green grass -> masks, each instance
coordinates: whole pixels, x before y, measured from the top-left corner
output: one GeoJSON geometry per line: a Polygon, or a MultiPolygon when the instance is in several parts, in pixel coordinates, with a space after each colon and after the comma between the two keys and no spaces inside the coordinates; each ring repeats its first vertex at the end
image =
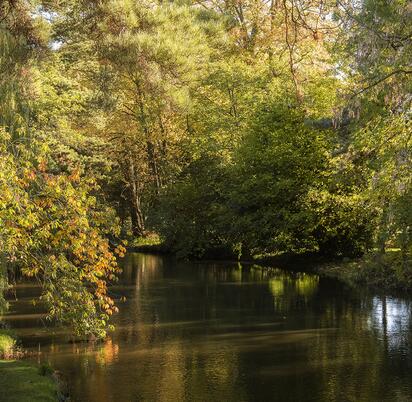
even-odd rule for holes
{"type": "Polygon", "coordinates": [[[39,368],[22,361],[4,361],[0,360],[0,402],[58,402],[58,390],[56,382],[49,376],[41,376],[39,368]]]}
{"type": "MultiPolygon", "coordinates": [[[[50,371],[34,366],[24,361],[8,360],[0,360],[0,402],[58,402],[57,394],[58,388],[57,384],[50,376],[50,371]]],[[[11,359],[19,354],[19,350],[16,346],[16,341],[11,331],[0,329],[0,359],[11,359]]]]}

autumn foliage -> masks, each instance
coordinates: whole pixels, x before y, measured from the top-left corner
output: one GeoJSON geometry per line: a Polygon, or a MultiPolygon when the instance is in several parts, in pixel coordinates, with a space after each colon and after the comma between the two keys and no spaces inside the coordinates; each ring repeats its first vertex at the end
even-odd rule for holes
{"type": "Polygon", "coordinates": [[[16,158],[10,148],[9,136],[2,129],[1,133],[0,162],[0,245],[9,268],[14,267],[27,277],[35,278],[41,283],[43,291],[42,298],[49,307],[49,317],[68,324],[79,334],[102,336],[107,328],[108,319],[117,309],[107,290],[108,281],[114,281],[119,270],[115,255],[123,255],[125,249],[119,245],[113,252],[107,238],[101,235],[117,231],[113,224],[116,220],[109,210],[98,210],[95,198],[89,195],[92,183],[83,182],[76,171],[69,174],[54,174],[48,171],[46,159],[40,158],[33,163],[27,162],[21,167],[21,156],[16,158]]]}

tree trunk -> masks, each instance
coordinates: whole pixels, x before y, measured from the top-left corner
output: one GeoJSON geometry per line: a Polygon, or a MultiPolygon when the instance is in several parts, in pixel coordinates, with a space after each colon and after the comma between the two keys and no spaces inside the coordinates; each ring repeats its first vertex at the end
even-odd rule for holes
{"type": "Polygon", "coordinates": [[[386,244],[389,237],[388,228],[389,223],[388,220],[388,204],[386,201],[383,206],[382,214],[379,229],[378,244],[381,257],[385,254],[386,250],[386,244]]]}
{"type": "Polygon", "coordinates": [[[129,174],[130,196],[130,212],[132,224],[132,229],[134,237],[139,237],[144,235],[145,233],[144,217],[141,208],[141,198],[138,189],[137,177],[136,175],[134,161],[130,156],[129,161],[129,174]]]}
{"type": "Polygon", "coordinates": [[[144,220],[143,215],[141,209],[140,201],[140,197],[138,196],[134,196],[131,203],[130,208],[130,213],[132,224],[132,228],[133,236],[138,237],[144,236],[145,234],[144,220]]]}
{"type": "Polygon", "coordinates": [[[402,231],[401,238],[401,245],[400,243],[401,250],[402,266],[403,270],[407,270],[409,268],[408,265],[408,247],[410,243],[409,233],[410,231],[408,226],[405,226],[402,231]]]}
{"type": "Polygon", "coordinates": [[[150,141],[147,141],[147,153],[148,163],[151,173],[153,182],[155,186],[155,190],[157,195],[158,195],[160,187],[161,187],[161,180],[155,153],[155,148],[154,144],[150,141]]]}
{"type": "Polygon", "coordinates": [[[140,115],[139,120],[145,136],[146,138],[146,148],[148,164],[150,171],[155,187],[156,195],[158,195],[161,185],[161,181],[156,159],[155,148],[153,143],[150,138],[150,133],[149,128],[146,117],[144,99],[144,95],[141,89],[139,80],[135,82],[137,93],[137,100],[139,105],[140,111],[140,115]]]}

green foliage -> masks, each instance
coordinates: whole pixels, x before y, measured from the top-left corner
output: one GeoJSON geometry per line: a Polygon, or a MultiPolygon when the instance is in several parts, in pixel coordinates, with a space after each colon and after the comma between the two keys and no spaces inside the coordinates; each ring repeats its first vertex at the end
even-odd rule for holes
{"type": "Polygon", "coordinates": [[[328,264],[323,264],[318,268],[318,272],[323,275],[339,279],[354,287],[365,286],[378,290],[387,289],[394,291],[403,290],[409,291],[412,286],[412,273],[409,267],[405,267],[404,261],[404,257],[399,249],[388,249],[384,255],[373,253],[366,254],[360,259],[345,261],[340,263],[328,264]]]}
{"type": "MultiPolygon", "coordinates": [[[[242,1],[237,8],[217,1],[215,10],[231,18],[230,33],[246,51],[234,50],[236,61],[229,52],[213,60],[195,101],[189,125],[194,134],[188,145],[189,162],[171,186],[164,190],[162,215],[157,226],[167,243],[184,255],[198,255],[218,245],[240,252],[267,253],[316,251],[331,256],[358,256],[378,245],[382,252],[388,245],[402,248],[403,268],[408,270],[411,245],[411,148],[409,67],[410,39],[407,28],[411,14],[402,2],[342,2],[336,7],[328,3],[325,7],[332,7],[335,22],[341,23],[344,29],[333,28],[337,39],[335,47],[328,40],[335,36],[330,31],[325,42],[316,43],[300,36],[304,30],[312,31],[315,40],[319,39],[308,16],[305,23],[294,28],[295,36],[289,36],[295,22],[287,20],[294,5],[285,2],[276,9],[276,19],[283,13],[286,39],[290,56],[292,77],[287,78],[287,65],[282,57],[274,58],[278,49],[269,47],[269,70],[265,58],[268,10],[242,1]],[[315,48],[320,52],[316,56],[324,65],[314,63],[311,70],[306,69],[315,48]],[[294,62],[297,53],[301,59],[301,66],[294,62]],[[292,97],[293,86],[298,93],[296,98],[292,97]]],[[[296,4],[298,17],[303,19],[304,12],[296,4]]],[[[325,31],[331,27],[324,19],[325,31]]],[[[270,28],[271,38],[278,34],[270,28]]]]}
{"type": "Polygon", "coordinates": [[[327,134],[305,126],[303,116],[299,111],[277,104],[267,106],[256,116],[239,149],[235,169],[236,185],[234,191],[231,195],[230,210],[234,212],[233,227],[240,242],[244,242],[251,249],[258,252],[287,251],[298,252],[312,250],[314,246],[309,230],[310,212],[302,208],[302,201],[310,189],[319,186],[327,164],[327,134]]]}
{"type": "Polygon", "coordinates": [[[8,359],[13,357],[16,344],[16,342],[14,338],[9,331],[4,330],[0,329],[0,359],[8,359]]]}
{"type": "Polygon", "coordinates": [[[227,236],[226,226],[229,222],[228,212],[226,202],[228,196],[226,186],[231,182],[227,171],[219,159],[204,155],[186,168],[182,173],[179,181],[164,190],[161,195],[160,204],[156,214],[153,218],[153,225],[160,233],[168,248],[178,253],[179,257],[201,257],[210,248],[224,246],[230,247],[227,236]]]}
{"type": "Polygon", "coordinates": [[[363,198],[339,182],[330,151],[335,139],[332,131],[315,129],[306,122],[303,113],[279,103],[272,105],[263,105],[250,122],[239,144],[232,153],[232,160],[229,164],[225,158],[205,155],[194,161],[184,170],[178,182],[164,192],[158,227],[168,246],[184,255],[203,255],[209,248],[224,247],[239,255],[258,254],[320,252],[331,256],[354,255],[362,254],[370,245],[371,233],[370,219],[371,215],[363,198]]]}
{"type": "Polygon", "coordinates": [[[356,193],[349,193],[333,192],[324,189],[320,191],[316,190],[309,192],[305,201],[306,205],[306,209],[311,215],[312,223],[312,229],[311,233],[312,237],[316,243],[315,251],[330,257],[359,256],[369,249],[373,246],[374,220],[376,216],[368,204],[364,197],[356,193]]]}
{"type": "Polygon", "coordinates": [[[412,243],[410,231],[411,225],[411,190],[412,186],[411,161],[412,144],[411,139],[412,128],[408,115],[400,114],[384,118],[378,117],[372,120],[360,130],[356,134],[354,146],[357,151],[367,156],[363,162],[368,179],[366,192],[370,206],[378,212],[379,219],[376,234],[377,243],[383,248],[391,244],[401,248],[408,254],[412,243]]]}
{"type": "Polygon", "coordinates": [[[17,270],[40,281],[51,318],[70,324],[76,333],[104,337],[110,315],[116,310],[106,288],[118,271],[114,254],[124,254],[122,245],[113,251],[108,240],[118,237],[120,229],[140,240],[155,230],[168,247],[182,256],[201,256],[211,249],[227,250],[233,255],[317,252],[333,257],[358,256],[372,249],[400,248],[402,274],[409,271],[411,250],[411,173],[410,72],[411,41],[409,29],[412,14],[404,1],[316,1],[305,2],[205,1],[37,1],[0,1],[0,101],[0,295],[8,287],[8,272],[17,270]]]}
{"type": "Polygon", "coordinates": [[[44,363],[39,367],[39,374],[42,376],[50,376],[52,375],[54,371],[52,367],[48,364],[44,363]]]}
{"type": "MultiPolygon", "coordinates": [[[[37,94],[43,89],[37,75],[35,54],[45,54],[46,50],[41,47],[40,17],[30,17],[30,4],[23,2],[21,4],[11,4],[7,12],[7,18],[2,20],[0,35],[3,44],[0,62],[0,88],[4,95],[0,103],[3,118],[0,123],[0,242],[2,270],[1,274],[2,292],[7,285],[8,272],[19,271],[26,276],[36,278],[42,285],[43,292],[42,296],[49,308],[49,317],[70,325],[76,333],[101,337],[105,335],[108,318],[116,309],[112,300],[107,294],[107,282],[114,280],[118,270],[116,260],[105,235],[117,233],[116,220],[108,207],[100,208],[92,194],[99,188],[81,174],[77,166],[60,166],[56,154],[50,151],[51,145],[50,117],[44,109],[39,112],[37,106],[44,106],[44,101],[36,101],[37,94]],[[24,26],[16,25],[16,21],[22,22],[24,26]]],[[[61,128],[61,124],[54,124],[55,132],[61,128]]],[[[56,113],[55,120],[64,113],[56,113]]],[[[117,251],[122,255],[123,251],[121,246],[117,251]]],[[[55,106],[54,111],[60,108],[55,106]]]]}
{"type": "Polygon", "coordinates": [[[369,0],[358,3],[344,0],[340,2],[338,13],[344,26],[341,32],[342,38],[341,42],[346,51],[341,59],[341,64],[347,74],[351,76],[354,91],[360,95],[356,100],[362,102],[362,111],[378,111],[383,114],[388,111],[403,110],[410,107],[411,77],[412,72],[410,64],[410,57],[412,53],[412,42],[409,31],[412,20],[412,16],[409,5],[403,0],[388,1],[390,0],[377,1],[369,0]]]}

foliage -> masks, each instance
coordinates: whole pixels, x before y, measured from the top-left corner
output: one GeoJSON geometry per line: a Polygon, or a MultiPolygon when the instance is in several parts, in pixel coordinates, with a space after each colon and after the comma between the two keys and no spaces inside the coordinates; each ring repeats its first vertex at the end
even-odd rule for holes
{"type": "Polygon", "coordinates": [[[356,133],[354,145],[358,151],[367,156],[364,163],[368,179],[366,191],[369,205],[376,210],[379,217],[377,224],[376,235],[377,244],[384,249],[386,245],[391,243],[401,248],[408,255],[412,243],[410,231],[412,221],[410,207],[412,182],[411,169],[411,136],[412,130],[409,118],[403,114],[386,117],[376,117],[356,133]]]}
{"type": "Polygon", "coordinates": [[[407,110],[408,90],[404,79],[407,68],[403,53],[409,47],[405,29],[409,14],[399,5],[365,3],[359,7],[353,3],[325,4],[324,12],[334,11],[333,21],[325,18],[314,2],[309,5],[314,14],[305,14],[303,5],[285,2],[269,12],[265,5],[258,9],[253,2],[241,1],[235,6],[225,2],[205,2],[205,6],[229,18],[228,32],[235,41],[233,48],[211,59],[208,72],[193,99],[192,112],[189,116],[191,135],[185,147],[188,162],[171,184],[163,189],[161,208],[154,211],[154,224],[170,247],[183,255],[201,255],[208,249],[222,246],[242,254],[316,251],[331,256],[358,256],[380,243],[383,251],[386,245],[397,245],[403,249],[405,265],[410,251],[410,128],[407,110]],[[399,70],[386,70],[381,56],[384,47],[399,70]],[[269,28],[271,15],[277,20],[283,15],[283,32],[269,28]],[[365,53],[364,41],[367,35],[376,50],[372,59],[365,53]],[[295,57],[318,58],[318,63],[295,63],[295,57]],[[289,61],[281,57],[283,43],[291,52],[289,61]],[[318,32],[314,30],[312,15],[319,15],[318,32]],[[268,48],[265,41],[276,36],[278,43],[268,48]],[[400,46],[388,47],[395,40],[400,46]],[[294,86],[297,93],[292,97],[294,86]]]}
{"type": "Polygon", "coordinates": [[[0,328],[0,359],[8,359],[12,357],[14,353],[15,345],[16,347],[16,342],[12,335],[8,331],[2,330],[0,328]]]}
{"type": "Polygon", "coordinates": [[[283,251],[310,251],[316,246],[310,234],[310,212],[302,208],[302,201],[311,188],[316,188],[322,180],[327,163],[327,133],[305,126],[303,115],[297,110],[285,107],[281,104],[267,105],[254,119],[239,148],[235,170],[236,182],[229,206],[234,215],[232,228],[237,232],[236,237],[250,249],[260,252],[283,251]]]}
{"type": "MultiPolygon", "coordinates": [[[[399,247],[401,275],[409,273],[412,242],[411,229],[411,41],[409,29],[412,13],[404,1],[249,1],[154,1],[106,0],[104,1],[0,1],[0,201],[1,293],[7,288],[7,272],[17,271],[40,280],[51,316],[69,324],[79,333],[103,337],[109,316],[116,310],[106,288],[119,271],[108,238],[118,243],[119,231],[133,238],[130,244],[141,243],[155,231],[167,247],[182,256],[201,256],[211,249],[227,250],[234,255],[316,252],[332,257],[359,256],[374,249],[381,256],[388,247],[399,247]]],[[[115,251],[122,256],[124,249],[120,245],[115,251]]]]}
{"type": "Polygon", "coordinates": [[[164,189],[161,195],[159,207],[156,214],[153,218],[153,224],[162,236],[167,248],[177,253],[181,257],[202,257],[208,249],[221,246],[230,247],[226,226],[229,222],[226,205],[227,195],[225,186],[231,182],[227,171],[217,158],[210,158],[205,155],[194,162],[183,171],[180,180],[169,188],[164,189]]]}
{"type": "Polygon", "coordinates": [[[108,315],[113,314],[113,301],[107,296],[106,279],[113,280],[118,269],[115,258],[110,250],[108,240],[101,237],[101,233],[108,233],[108,221],[112,222],[109,212],[96,210],[96,201],[88,194],[90,185],[82,182],[75,171],[70,175],[55,175],[47,171],[46,161],[41,159],[38,163],[30,164],[27,159],[23,169],[18,162],[7,150],[8,139],[3,130],[2,138],[1,159],[2,174],[0,182],[1,203],[0,218],[2,233],[1,247],[9,262],[17,266],[25,276],[36,277],[41,281],[44,291],[43,297],[50,307],[50,316],[71,324],[77,333],[103,335],[108,315]]]}
{"type": "Polygon", "coordinates": [[[388,249],[383,256],[375,253],[365,254],[361,259],[352,260],[336,263],[323,264],[316,270],[321,274],[325,276],[336,278],[354,287],[365,286],[376,290],[380,290],[384,289],[394,291],[409,291],[412,286],[412,273],[410,269],[404,269],[402,254],[399,249],[388,249]]]}
{"type": "MultiPolygon", "coordinates": [[[[108,208],[101,209],[90,192],[99,190],[92,182],[81,176],[79,170],[74,167],[65,172],[55,167],[59,162],[48,146],[51,142],[47,128],[36,113],[36,92],[40,83],[36,79],[36,69],[29,64],[34,61],[33,48],[38,52],[43,52],[33,37],[37,26],[25,27],[31,30],[22,30],[16,24],[20,17],[29,23],[30,4],[22,2],[7,9],[7,19],[2,21],[0,36],[3,42],[1,64],[1,89],[4,94],[0,106],[3,111],[0,132],[0,241],[2,270],[1,282],[7,284],[7,273],[18,271],[28,277],[34,277],[42,283],[43,297],[49,307],[49,317],[70,325],[76,333],[102,337],[108,327],[107,320],[116,309],[112,300],[107,293],[107,282],[114,280],[118,271],[116,259],[105,236],[110,233],[116,234],[115,219],[108,208]],[[26,58],[17,58],[14,54],[23,54],[26,58]]],[[[124,249],[120,246],[117,250],[121,255],[124,249]]]]}

